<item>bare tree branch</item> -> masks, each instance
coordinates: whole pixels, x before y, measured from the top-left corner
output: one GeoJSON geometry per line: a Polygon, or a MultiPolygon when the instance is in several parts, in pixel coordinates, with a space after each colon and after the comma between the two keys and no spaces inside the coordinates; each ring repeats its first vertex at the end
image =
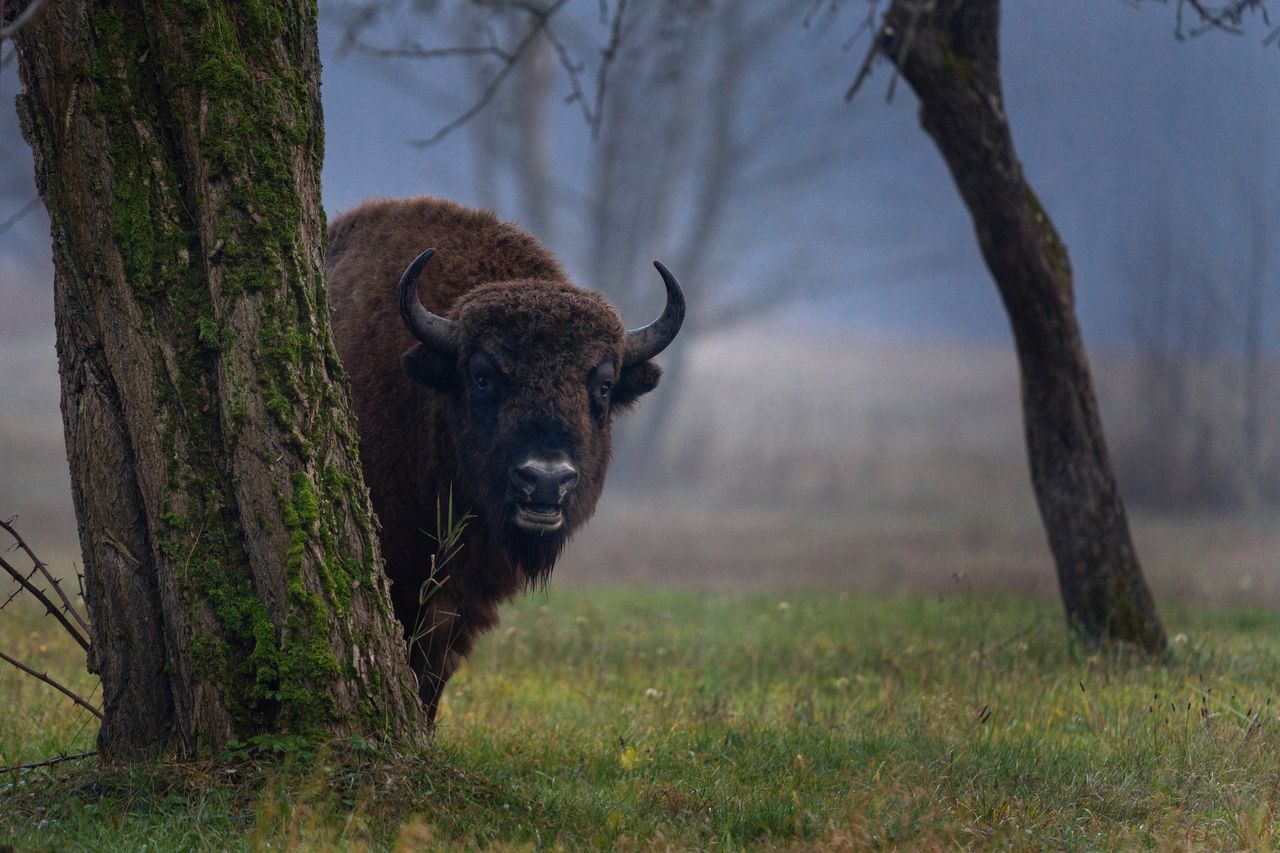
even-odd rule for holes
{"type": "Polygon", "coordinates": [[[76,761],[95,756],[99,753],[95,750],[71,754],[65,753],[56,757],[37,762],[9,766],[0,768],[0,774],[17,772],[51,766],[70,761],[76,761]]]}
{"type": "Polygon", "coordinates": [[[608,27],[608,38],[599,49],[599,62],[595,69],[595,89],[590,93],[584,79],[587,64],[574,57],[565,41],[551,26],[552,20],[568,1],[536,2],[529,0],[503,0],[488,4],[496,15],[503,10],[515,10],[528,16],[529,26],[514,46],[504,48],[492,34],[488,45],[477,44],[435,47],[409,42],[389,47],[375,45],[363,40],[361,34],[375,23],[382,7],[375,2],[358,7],[344,31],[338,54],[354,51],[377,58],[434,60],[460,58],[493,58],[500,62],[498,69],[485,84],[475,102],[429,137],[410,141],[417,147],[425,148],[433,146],[464,125],[490,105],[516,65],[525,59],[531,45],[540,33],[547,38],[568,81],[571,91],[566,101],[576,103],[594,139],[599,136],[610,76],[626,37],[629,0],[618,0],[611,8],[607,0],[599,0],[598,10],[601,24],[608,27]]]}
{"type": "MultiPolygon", "coordinates": [[[[893,43],[897,54],[903,62],[910,56],[921,18],[932,11],[934,6],[933,0],[919,0],[910,4],[910,17],[903,33],[897,33],[892,23],[884,22],[873,37],[871,45],[856,78],[847,91],[845,97],[846,102],[852,101],[869,75],[875,59],[884,52],[886,45],[893,43]]],[[[894,62],[893,71],[886,93],[886,102],[892,101],[900,74],[900,62],[894,62]]],[[[872,8],[869,12],[870,20],[878,13],[879,0],[869,0],[872,8]]],[[[867,24],[867,20],[858,26],[860,31],[867,24]]]]}
{"type": "MultiPolygon", "coordinates": [[[[1197,14],[1202,22],[1200,32],[1216,28],[1239,34],[1244,32],[1243,27],[1245,16],[1257,13],[1261,15],[1265,23],[1269,24],[1266,4],[1265,0],[1230,0],[1213,7],[1201,0],[1177,0],[1177,17],[1181,22],[1183,7],[1189,7],[1197,14]]],[[[1193,30],[1192,35],[1199,34],[1193,30]]]]}
{"type": "Polygon", "coordinates": [[[572,91],[569,101],[577,103],[590,130],[592,139],[598,139],[610,71],[616,59],[624,37],[623,22],[627,6],[627,0],[618,0],[611,22],[609,40],[600,51],[601,59],[596,76],[596,87],[593,101],[589,101],[581,80],[583,64],[572,59],[566,46],[548,24],[544,34],[553,47],[569,81],[572,91]]]}
{"type": "Polygon", "coordinates": [[[40,200],[38,194],[29,200],[15,213],[0,223],[0,235],[4,234],[38,206],[40,200]]]}
{"type": "Polygon", "coordinates": [[[357,38],[352,44],[352,48],[362,53],[379,58],[406,58],[428,60],[462,57],[491,56],[513,64],[519,58],[496,45],[458,46],[439,48],[429,48],[417,43],[388,48],[371,45],[357,38]]]}
{"type": "Polygon", "coordinates": [[[19,661],[0,651],[0,659],[4,660],[26,674],[51,686],[63,693],[70,698],[77,704],[88,710],[100,719],[104,718],[101,710],[94,706],[74,692],[51,678],[45,673],[41,673],[23,664],[19,661]]]}
{"type": "Polygon", "coordinates": [[[596,97],[592,135],[593,140],[597,138],[600,122],[602,117],[608,74],[616,58],[623,39],[623,31],[622,26],[628,0],[618,0],[611,28],[609,41],[601,52],[601,62],[597,72],[596,97]]]}
{"type": "Polygon", "coordinates": [[[520,3],[512,4],[529,12],[533,20],[527,32],[510,52],[508,57],[495,75],[489,82],[476,102],[457,117],[446,124],[429,137],[410,141],[415,147],[426,148],[433,146],[464,125],[485,108],[492,100],[506,79],[537,36],[545,30],[549,22],[560,10],[568,0],[556,0],[548,7],[543,10],[528,4],[520,3]]]}
{"type": "MultiPolygon", "coordinates": [[[[1245,35],[1247,20],[1256,15],[1270,31],[1261,44],[1265,46],[1280,45],[1280,26],[1272,26],[1267,0],[1224,0],[1215,4],[1203,0],[1147,0],[1175,6],[1175,37],[1181,40],[1213,31],[1221,31],[1236,35],[1245,35]],[[1192,26],[1185,23],[1189,12],[1198,22],[1192,26]]],[[[910,51],[920,15],[928,13],[933,5],[932,0],[920,0],[911,5],[911,20],[903,33],[896,33],[890,24],[877,25],[882,0],[866,0],[867,10],[844,47],[849,48],[866,32],[873,33],[871,43],[845,96],[846,101],[852,101],[870,75],[876,59],[883,55],[884,46],[889,40],[902,46],[896,50],[905,58],[910,51]]],[[[805,19],[806,25],[821,6],[827,2],[832,15],[842,6],[845,0],[813,0],[813,5],[805,19]]],[[[898,75],[896,66],[885,98],[891,101],[898,75]]],[[[1134,6],[1141,4],[1145,0],[1128,0],[1134,6]]]]}
{"type": "Polygon", "coordinates": [[[556,36],[549,26],[545,34],[548,41],[553,47],[561,66],[564,70],[569,81],[572,93],[569,100],[578,104],[585,122],[591,130],[593,140],[597,138],[599,125],[599,115],[594,113],[581,84],[580,77],[582,66],[572,60],[564,43],[556,36]]]}
{"type": "MultiPolygon", "coordinates": [[[[1269,13],[1268,0],[1223,0],[1213,3],[1202,0],[1157,0],[1166,6],[1173,2],[1175,18],[1175,37],[1179,39],[1193,38],[1212,31],[1221,31],[1236,35],[1246,35],[1247,21],[1255,17],[1260,18],[1264,26],[1272,30],[1263,40],[1264,47],[1277,42],[1280,37],[1280,27],[1273,27],[1269,13]],[[1188,18],[1194,19],[1195,23],[1188,23],[1188,18]]],[[[1130,0],[1135,6],[1144,0],[1130,0]]]]}

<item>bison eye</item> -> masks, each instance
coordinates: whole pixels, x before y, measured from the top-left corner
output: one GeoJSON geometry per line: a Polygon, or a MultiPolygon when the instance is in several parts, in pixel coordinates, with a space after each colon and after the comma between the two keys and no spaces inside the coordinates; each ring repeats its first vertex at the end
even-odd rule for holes
{"type": "Polygon", "coordinates": [[[473,400],[478,403],[489,403],[500,394],[501,375],[493,359],[480,350],[472,354],[469,360],[469,370],[471,377],[471,395],[473,400]]]}
{"type": "Polygon", "coordinates": [[[613,386],[613,382],[603,382],[596,387],[596,394],[602,402],[607,402],[613,386]]]}

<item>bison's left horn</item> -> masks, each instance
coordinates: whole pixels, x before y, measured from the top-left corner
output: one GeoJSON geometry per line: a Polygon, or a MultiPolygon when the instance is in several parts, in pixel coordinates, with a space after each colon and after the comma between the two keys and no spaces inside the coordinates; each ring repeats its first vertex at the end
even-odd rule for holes
{"type": "Polygon", "coordinates": [[[397,286],[397,299],[400,313],[407,327],[416,338],[430,349],[445,354],[456,354],[458,350],[457,332],[456,325],[453,321],[430,312],[422,304],[418,296],[416,282],[422,270],[435,254],[436,249],[430,248],[423,252],[407,267],[397,286]]]}
{"type": "Polygon", "coordinates": [[[679,284],[675,277],[662,263],[655,261],[654,265],[662,278],[666,289],[666,305],[661,316],[653,322],[641,328],[625,332],[624,366],[636,364],[652,358],[661,352],[674,340],[682,325],[685,314],[685,300],[679,284]]]}

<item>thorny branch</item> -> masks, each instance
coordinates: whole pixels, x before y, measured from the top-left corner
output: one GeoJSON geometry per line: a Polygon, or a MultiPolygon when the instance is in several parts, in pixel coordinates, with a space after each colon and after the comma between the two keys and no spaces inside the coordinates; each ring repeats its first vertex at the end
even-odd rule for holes
{"type": "Polygon", "coordinates": [[[101,710],[68,688],[51,678],[45,673],[41,673],[27,666],[3,652],[0,652],[0,660],[4,660],[26,674],[55,688],[70,698],[77,704],[88,710],[101,720],[103,715],[101,710]]]}
{"type": "MultiPolygon", "coordinates": [[[[43,605],[48,613],[54,615],[68,633],[87,653],[91,650],[87,635],[90,628],[63,590],[60,582],[27,544],[13,525],[15,517],[0,521],[0,528],[7,532],[14,540],[8,551],[22,550],[34,565],[29,573],[23,574],[1,556],[0,565],[18,584],[18,588],[0,606],[1,611],[22,591],[27,591],[43,605]],[[46,591],[37,587],[32,580],[38,573],[50,584],[63,604],[60,610],[46,591]],[[68,614],[79,626],[67,618],[68,614]]],[[[50,677],[47,672],[39,672],[0,650],[0,658],[22,672],[54,688],[102,721],[103,711],[64,685],[50,677]]],[[[87,757],[96,753],[89,752],[72,755],[66,754],[36,763],[0,768],[0,773],[49,766],[66,761],[87,757]]]]}
{"type": "Polygon", "coordinates": [[[33,564],[31,572],[24,574],[0,556],[0,567],[43,605],[48,613],[54,616],[77,643],[87,652],[90,646],[88,638],[89,626],[64,592],[58,579],[53,576],[45,563],[38,558],[17,532],[12,523],[14,519],[0,520],[0,528],[6,531],[15,541],[9,550],[20,549],[27,554],[33,564]],[[61,602],[61,607],[57,606],[47,593],[32,583],[32,578],[37,574],[41,575],[53,588],[61,602]],[[68,619],[68,614],[76,624],[68,619]]]}
{"type": "Polygon", "coordinates": [[[37,573],[35,569],[24,575],[4,559],[0,557],[0,566],[24,589],[36,598],[45,608],[48,614],[53,615],[78,644],[87,652],[89,648],[89,641],[66,617],[48,597],[45,592],[31,582],[31,578],[37,573]]]}

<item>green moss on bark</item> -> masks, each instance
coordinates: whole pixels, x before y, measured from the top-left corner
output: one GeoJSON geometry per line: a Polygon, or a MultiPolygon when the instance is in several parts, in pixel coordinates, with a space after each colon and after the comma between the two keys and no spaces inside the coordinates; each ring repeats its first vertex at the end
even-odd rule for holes
{"type": "Polygon", "coordinates": [[[967,57],[962,55],[956,51],[944,33],[938,31],[935,36],[936,43],[941,53],[942,66],[967,88],[972,87],[975,78],[973,62],[967,57]]]}
{"type": "Polygon", "coordinates": [[[349,557],[342,513],[356,511],[363,530],[373,530],[354,478],[326,465],[317,487],[303,470],[296,473],[279,511],[288,541],[285,615],[275,622],[253,584],[228,463],[241,424],[261,405],[279,426],[306,470],[318,465],[308,435],[336,434],[348,452],[356,448],[338,390],[319,265],[301,254],[303,228],[324,228],[310,221],[298,185],[303,171],[318,172],[322,154],[317,95],[301,70],[283,59],[300,48],[281,41],[308,39],[315,20],[289,21],[272,2],[229,4],[189,0],[179,6],[172,32],[153,33],[140,11],[95,5],[90,22],[101,48],[88,62],[112,151],[111,229],[127,282],[172,344],[172,352],[158,355],[161,406],[156,418],[170,466],[166,476],[169,498],[156,536],[160,551],[174,564],[192,610],[211,614],[217,629],[194,637],[189,650],[199,677],[216,682],[241,732],[320,729],[337,715],[328,685],[345,674],[331,646],[332,612],[350,613],[353,589],[373,586],[374,561],[349,557]],[[176,153],[184,140],[152,134],[165,117],[136,122],[144,102],[186,104],[200,114],[197,144],[208,193],[190,196],[168,164],[189,168],[176,153]],[[218,388],[218,362],[247,343],[255,374],[233,389],[218,388]],[[240,310],[252,311],[257,322],[253,341],[238,340],[229,321],[240,310]],[[207,243],[192,242],[198,218],[216,223],[207,243]],[[144,100],[139,94],[159,89],[166,97],[144,100]],[[317,555],[314,577],[307,578],[311,555],[317,555]]]}
{"type": "Polygon", "coordinates": [[[1039,235],[1042,248],[1053,272],[1066,289],[1068,300],[1072,298],[1073,276],[1067,250],[1047,213],[1042,206],[1035,192],[1027,185],[1025,194],[1030,218],[1039,235]]]}

